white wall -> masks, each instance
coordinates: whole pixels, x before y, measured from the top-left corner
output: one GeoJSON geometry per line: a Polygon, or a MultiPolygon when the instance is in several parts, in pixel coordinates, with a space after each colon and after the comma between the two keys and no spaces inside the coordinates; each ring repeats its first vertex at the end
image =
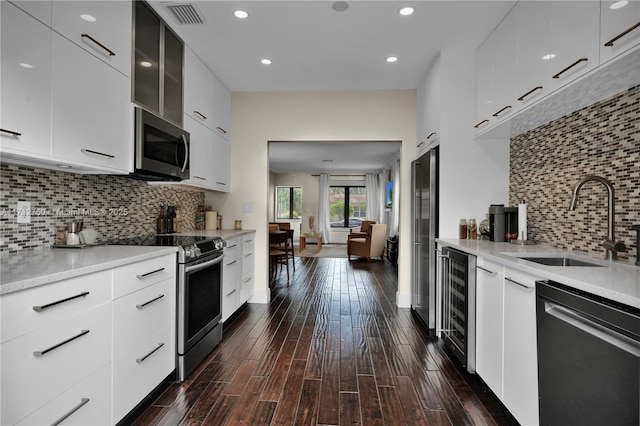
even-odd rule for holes
{"type": "MultiPolygon", "coordinates": [[[[269,300],[268,277],[268,244],[267,233],[268,213],[272,200],[269,196],[268,140],[286,141],[377,140],[402,140],[401,165],[401,180],[410,183],[410,162],[415,157],[416,101],[416,90],[401,91],[286,92],[233,93],[232,98],[232,113],[231,192],[223,195],[207,193],[206,204],[214,205],[222,214],[227,225],[240,218],[245,229],[256,229],[256,289],[252,302],[265,303],[269,300]],[[243,201],[253,201],[254,213],[242,213],[243,201]]],[[[410,300],[410,213],[411,209],[410,184],[402,186],[400,197],[400,240],[398,274],[398,300],[410,300]]]]}

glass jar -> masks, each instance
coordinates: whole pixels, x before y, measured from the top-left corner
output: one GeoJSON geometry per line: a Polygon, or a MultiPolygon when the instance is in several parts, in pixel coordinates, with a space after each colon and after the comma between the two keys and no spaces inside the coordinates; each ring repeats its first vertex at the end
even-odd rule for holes
{"type": "Polygon", "coordinates": [[[472,219],[469,219],[468,227],[468,231],[469,239],[473,240],[477,240],[478,236],[477,232],[478,230],[475,218],[470,218],[472,219]]]}
{"type": "Polygon", "coordinates": [[[468,227],[466,219],[462,218],[461,220],[460,218],[459,231],[459,239],[467,239],[468,227]]]}

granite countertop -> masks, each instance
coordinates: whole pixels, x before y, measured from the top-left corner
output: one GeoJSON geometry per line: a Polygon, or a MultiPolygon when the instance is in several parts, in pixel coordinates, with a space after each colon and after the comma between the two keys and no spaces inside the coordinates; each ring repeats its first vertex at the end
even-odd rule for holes
{"type": "Polygon", "coordinates": [[[541,278],[555,281],[568,286],[640,309],[640,266],[634,265],[635,259],[621,261],[610,261],[604,260],[604,248],[602,257],[579,253],[575,253],[542,244],[528,245],[519,245],[507,243],[499,243],[481,240],[435,239],[440,244],[450,246],[541,278]],[[519,256],[529,255],[541,257],[558,254],[600,265],[600,267],[578,266],[565,267],[559,266],[548,266],[520,259],[519,256]]]}
{"type": "Polygon", "coordinates": [[[3,254],[0,260],[0,295],[8,294],[13,292],[116,267],[177,252],[177,247],[110,246],[104,245],[97,245],[80,249],[57,248],[38,250],[31,250],[17,253],[3,254]]]}

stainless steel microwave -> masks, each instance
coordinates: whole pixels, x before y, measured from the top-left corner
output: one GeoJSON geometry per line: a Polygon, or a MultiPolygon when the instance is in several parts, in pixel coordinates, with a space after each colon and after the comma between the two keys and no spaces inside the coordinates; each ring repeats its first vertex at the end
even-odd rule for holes
{"type": "Polygon", "coordinates": [[[151,113],[136,106],[135,111],[135,167],[131,177],[144,180],[155,181],[177,181],[189,179],[189,152],[190,134],[182,129],[151,113]]]}

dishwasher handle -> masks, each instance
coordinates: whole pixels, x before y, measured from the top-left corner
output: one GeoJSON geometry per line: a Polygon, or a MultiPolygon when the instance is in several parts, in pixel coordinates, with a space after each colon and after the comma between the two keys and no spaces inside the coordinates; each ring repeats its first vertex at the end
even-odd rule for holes
{"type": "Polygon", "coordinates": [[[593,321],[592,320],[569,308],[544,300],[544,308],[546,313],[597,338],[606,342],[640,359],[640,342],[635,340],[593,321]]]}

